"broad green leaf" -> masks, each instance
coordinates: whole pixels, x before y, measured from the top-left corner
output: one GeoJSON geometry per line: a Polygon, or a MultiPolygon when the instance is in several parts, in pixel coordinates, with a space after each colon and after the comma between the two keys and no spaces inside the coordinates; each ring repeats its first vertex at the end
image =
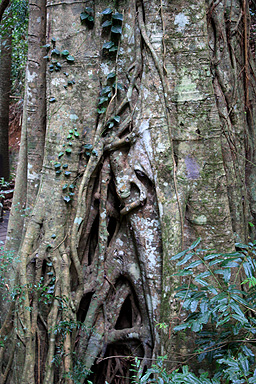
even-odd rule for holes
{"type": "Polygon", "coordinates": [[[68,63],[73,63],[75,59],[74,58],[73,56],[69,55],[65,57],[67,58],[66,59],[68,63]]]}
{"type": "Polygon", "coordinates": [[[111,92],[111,87],[109,86],[104,87],[101,91],[101,95],[103,95],[107,93],[111,92]]]}
{"type": "Polygon", "coordinates": [[[112,26],[111,28],[111,32],[115,34],[122,34],[122,27],[120,26],[112,26]]]}
{"type": "Polygon", "coordinates": [[[104,48],[102,49],[110,49],[113,45],[114,47],[114,44],[111,40],[110,42],[104,43],[102,47],[104,48]]]}
{"type": "Polygon", "coordinates": [[[120,13],[116,12],[116,13],[112,15],[112,19],[117,20],[123,21],[123,15],[120,13]]]}
{"type": "Polygon", "coordinates": [[[84,12],[83,11],[80,15],[81,22],[82,21],[86,21],[84,20],[88,19],[89,16],[88,13],[84,12]]]}
{"type": "Polygon", "coordinates": [[[104,28],[108,27],[112,25],[112,21],[108,20],[107,20],[102,24],[102,28],[104,28]]]}
{"type": "Polygon", "coordinates": [[[199,278],[195,278],[195,281],[201,285],[204,286],[208,286],[209,284],[205,281],[199,278]]]}
{"type": "Polygon", "coordinates": [[[109,8],[104,9],[101,13],[101,14],[105,15],[112,14],[112,10],[109,8]]]}
{"type": "Polygon", "coordinates": [[[63,50],[61,53],[62,56],[68,56],[69,55],[69,51],[67,50],[63,50]]]}

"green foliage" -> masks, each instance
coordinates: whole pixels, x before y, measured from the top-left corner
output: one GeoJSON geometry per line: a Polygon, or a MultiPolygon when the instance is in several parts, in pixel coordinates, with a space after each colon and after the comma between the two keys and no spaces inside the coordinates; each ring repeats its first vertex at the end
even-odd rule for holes
{"type": "MultiPolygon", "coordinates": [[[[213,378],[208,378],[206,372],[199,376],[190,372],[186,366],[182,366],[182,373],[178,370],[168,374],[163,366],[164,359],[162,358],[148,370],[144,375],[140,374],[140,364],[135,367],[136,375],[133,379],[133,383],[191,383],[205,384],[230,383],[234,384],[243,383],[256,383],[255,354],[254,345],[256,330],[255,308],[256,300],[256,281],[255,277],[256,265],[256,241],[247,245],[241,244],[235,244],[238,251],[230,253],[216,253],[198,248],[200,238],[190,246],[190,248],[179,253],[171,258],[180,270],[175,274],[181,278],[181,284],[177,289],[176,298],[180,303],[183,316],[186,312],[185,320],[173,329],[177,332],[190,330],[194,335],[198,347],[195,352],[200,363],[205,359],[215,368],[213,378]],[[247,277],[241,283],[241,276],[247,277]]],[[[164,325],[160,323],[157,327],[164,329],[164,325]]]]}

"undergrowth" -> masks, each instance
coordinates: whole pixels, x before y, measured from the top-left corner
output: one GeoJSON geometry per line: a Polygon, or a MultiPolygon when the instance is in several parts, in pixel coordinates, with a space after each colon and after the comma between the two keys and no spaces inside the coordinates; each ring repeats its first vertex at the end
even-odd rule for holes
{"type": "Polygon", "coordinates": [[[134,369],[133,384],[151,383],[166,384],[178,383],[195,384],[229,384],[256,383],[255,349],[256,317],[255,319],[256,285],[255,271],[256,267],[256,242],[252,242],[247,245],[241,244],[236,244],[237,252],[227,253],[216,253],[198,248],[200,238],[190,246],[190,248],[172,257],[171,260],[175,261],[178,269],[176,275],[180,277],[181,283],[176,292],[176,298],[180,303],[186,319],[173,329],[177,332],[189,330],[194,334],[197,346],[195,353],[200,363],[207,359],[211,367],[215,367],[212,375],[207,372],[199,374],[192,373],[186,365],[170,373],[166,370],[164,362],[166,357],[162,357],[144,373],[140,372],[140,363],[137,359],[134,369]]]}

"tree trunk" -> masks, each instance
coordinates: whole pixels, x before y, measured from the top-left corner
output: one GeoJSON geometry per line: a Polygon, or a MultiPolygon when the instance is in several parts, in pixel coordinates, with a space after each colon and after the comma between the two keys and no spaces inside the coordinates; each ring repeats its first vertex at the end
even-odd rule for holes
{"type": "MultiPolygon", "coordinates": [[[[200,235],[204,247],[229,250],[234,248],[235,239],[248,241],[247,221],[254,218],[253,169],[254,153],[254,96],[253,61],[248,51],[247,8],[242,9],[239,1],[210,3],[203,1],[118,1],[91,1],[83,5],[79,0],[70,2],[47,2],[47,46],[41,50],[48,56],[46,97],[47,101],[46,130],[40,184],[18,255],[19,263],[15,264],[19,289],[16,298],[11,332],[4,323],[2,334],[15,335],[22,343],[19,350],[23,352],[24,359],[19,376],[12,370],[17,382],[30,383],[84,382],[86,376],[94,383],[129,383],[131,359],[140,356],[144,370],[159,353],[168,354],[173,361],[187,354],[189,343],[181,350],[171,332],[179,314],[174,297],[174,288],[177,283],[170,257],[191,244],[200,235]],[[161,322],[168,324],[167,330],[160,335],[157,326],[161,322]]],[[[32,78],[28,71],[27,82],[32,78]]]]}
{"type": "Polygon", "coordinates": [[[0,177],[2,177],[8,181],[10,176],[9,153],[8,126],[9,126],[9,109],[11,86],[11,67],[12,55],[11,57],[12,49],[12,41],[11,28],[7,28],[6,32],[1,38],[1,48],[0,64],[1,68],[0,75],[0,177]]]}

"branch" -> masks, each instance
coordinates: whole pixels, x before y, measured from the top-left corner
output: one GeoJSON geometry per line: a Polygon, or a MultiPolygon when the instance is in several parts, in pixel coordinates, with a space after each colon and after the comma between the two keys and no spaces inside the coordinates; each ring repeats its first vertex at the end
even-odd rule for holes
{"type": "Polygon", "coordinates": [[[5,11],[9,4],[10,0],[2,0],[1,4],[0,5],[0,22],[1,22],[4,11],[5,11]]]}

